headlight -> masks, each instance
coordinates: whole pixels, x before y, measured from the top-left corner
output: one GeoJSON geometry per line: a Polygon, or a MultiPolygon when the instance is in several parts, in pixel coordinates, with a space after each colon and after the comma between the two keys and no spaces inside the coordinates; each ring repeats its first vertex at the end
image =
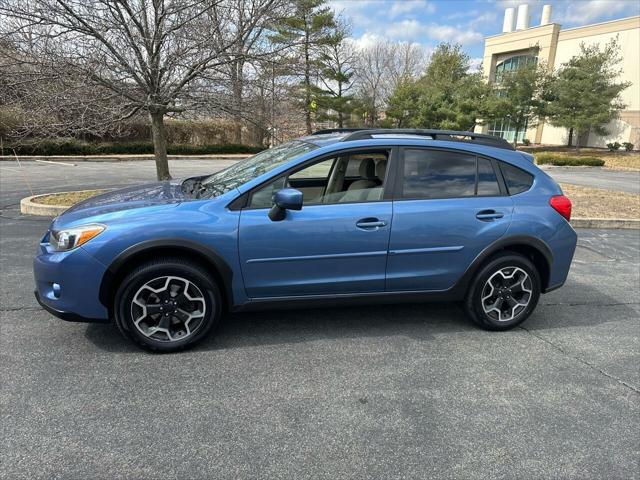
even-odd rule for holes
{"type": "Polygon", "coordinates": [[[66,251],[80,246],[93,238],[105,230],[105,226],[97,224],[92,224],[65,229],[57,231],[51,231],[49,242],[55,251],[66,251]]]}

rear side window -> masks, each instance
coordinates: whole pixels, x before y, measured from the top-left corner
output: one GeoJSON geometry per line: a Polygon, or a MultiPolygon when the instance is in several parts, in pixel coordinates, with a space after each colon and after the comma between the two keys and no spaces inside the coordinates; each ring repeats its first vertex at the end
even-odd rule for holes
{"type": "Polygon", "coordinates": [[[477,196],[498,196],[502,193],[491,160],[463,153],[431,150],[406,149],[404,155],[404,176],[402,198],[456,198],[477,196]]]}
{"type": "Polygon", "coordinates": [[[509,164],[500,161],[500,166],[510,195],[518,194],[527,190],[532,186],[534,178],[531,174],[509,164]]]}
{"type": "Polygon", "coordinates": [[[406,149],[404,155],[404,176],[402,198],[445,198],[474,196],[476,179],[476,156],[452,152],[406,149]]]}

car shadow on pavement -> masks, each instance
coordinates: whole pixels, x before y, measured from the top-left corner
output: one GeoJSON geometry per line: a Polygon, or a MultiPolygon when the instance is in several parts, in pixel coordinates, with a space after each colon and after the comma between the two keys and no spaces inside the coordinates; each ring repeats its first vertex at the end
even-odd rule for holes
{"type": "MultiPolygon", "coordinates": [[[[461,307],[454,303],[425,303],[333,308],[286,310],[228,314],[222,321],[214,335],[210,336],[197,346],[193,351],[222,350],[258,346],[300,343],[336,339],[375,337],[379,338],[404,336],[422,341],[430,341],[434,336],[454,332],[476,331],[480,334],[501,334],[486,332],[473,325],[466,317],[461,307]]],[[[584,327],[614,321],[618,318],[634,318],[638,313],[630,306],[619,302],[588,285],[571,281],[567,286],[574,292],[576,296],[560,296],[566,303],[555,301],[545,302],[544,296],[535,313],[522,325],[529,330],[544,330],[557,328],[584,327]],[[617,316],[602,315],[601,306],[615,305],[617,316]]],[[[140,352],[138,348],[122,337],[114,325],[91,324],[86,328],[85,337],[102,350],[117,352],[140,352]]]]}

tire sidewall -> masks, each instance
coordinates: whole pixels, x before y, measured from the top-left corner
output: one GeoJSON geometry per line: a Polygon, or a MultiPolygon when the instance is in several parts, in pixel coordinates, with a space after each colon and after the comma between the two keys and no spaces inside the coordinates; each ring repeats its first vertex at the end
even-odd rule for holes
{"type": "Polygon", "coordinates": [[[117,292],[115,299],[116,320],[123,331],[137,343],[151,350],[166,352],[181,350],[196,343],[209,333],[218,323],[221,312],[221,297],[217,285],[202,271],[193,265],[185,263],[164,263],[158,262],[141,267],[125,278],[117,292]],[[153,279],[165,276],[175,276],[184,278],[195,284],[200,290],[204,296],[207,315],[195,333],[183,339],[171,342],[162,342],[147,337],[139,331],[133,322],[131,314],[131,305],[134,295],[144,284],[153,279]]]}
{"type": "Polygon", "coordinates": [[[536,308],[541,292],[541,284],[539,274],[533,263],[523,256],[516,254],[504,254],[495,258],[489,262],[483,267],[474,280],[474,284],[467,302],[467,307],[470,311],[472,318],[478,323],[487,328],[494,330],[508,330],[518,325],[527,319],[536,308]],[[503,322],[496,321],[486,314],[482,306],[482,292],[487,281],[496,271],[510,267],[517,267],[523,269],[530,277],[532,285],[532,296],[526,308],[512,320],[503,322]]]}

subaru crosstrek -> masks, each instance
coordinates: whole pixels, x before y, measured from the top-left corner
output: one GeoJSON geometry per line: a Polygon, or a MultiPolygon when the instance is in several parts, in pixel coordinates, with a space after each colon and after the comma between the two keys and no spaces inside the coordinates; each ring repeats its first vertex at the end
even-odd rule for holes
{"type": "Polygon", "coordinates": [[[435,130],[352,130],[324,131],[271,148],[216,173],[177,181],[168,181],[112,191],[81,202],[54,219],[41,241],[34,263],[37,299],[46,310],[65,320],[95,322],[114,321],[123,334],[144,347],[161,352],[190,347],[212,331],[225,312],[255,309],[427,301],[460,301],[472,321],[489,330],[504,330],[514,327],[531,315],[541,294],[556,289],[565,283],[578,238],[569,223],[571,204],[555,181],[534,165],[532,156],[515,150],[506,141],[489,135],[435,130]]]}

